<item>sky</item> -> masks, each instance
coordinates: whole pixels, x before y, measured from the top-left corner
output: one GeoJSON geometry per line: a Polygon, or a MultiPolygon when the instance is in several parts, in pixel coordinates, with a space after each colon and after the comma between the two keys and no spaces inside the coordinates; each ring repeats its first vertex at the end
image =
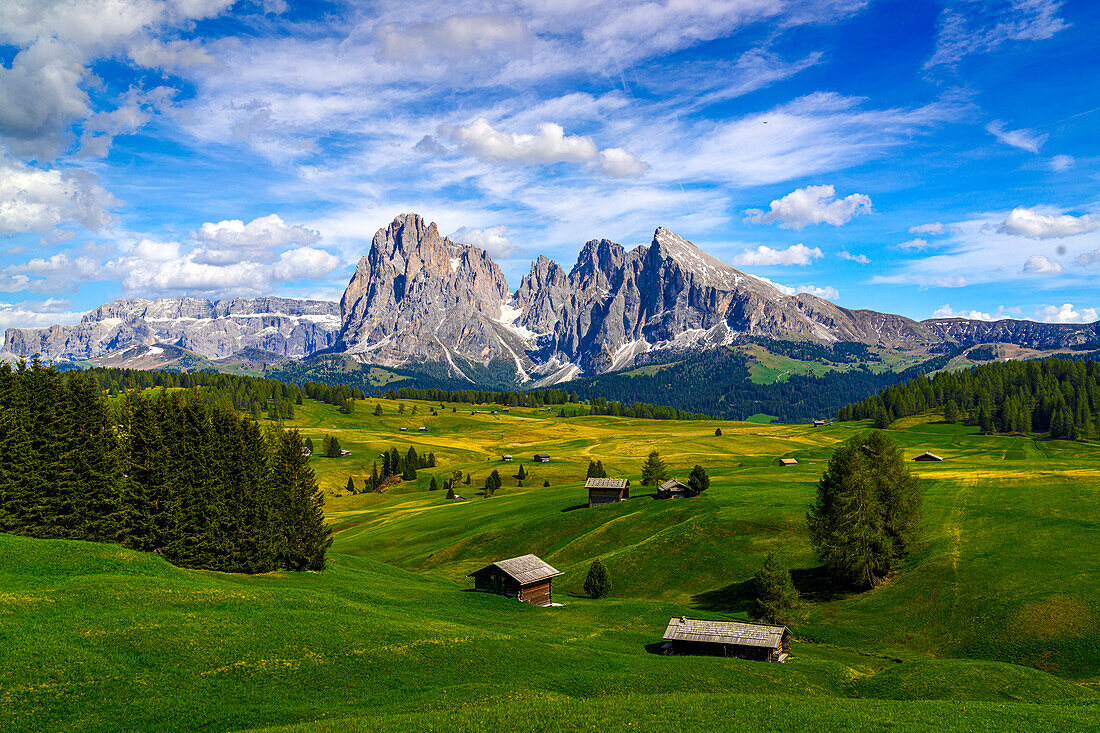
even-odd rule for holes
{"type": "Polygon", "coordinates": [[[794,292],[813,292],[848,308],[867,308],[914,317],[1023,318],[1054,322],[1095,322],[1100,308],[1100,4],[1090,0],[699,0],[412,3],[254,0],[0,0],[0,328],[77,322],[83,313],[114,298],[291,296],[337,300],[376,231],[402,212],[419,212],[453,239],[487,249],[514,289],[540,253],[571,267],[585,241],[604,237],[634,248],[664,225],[727,263],[794,292]]]}

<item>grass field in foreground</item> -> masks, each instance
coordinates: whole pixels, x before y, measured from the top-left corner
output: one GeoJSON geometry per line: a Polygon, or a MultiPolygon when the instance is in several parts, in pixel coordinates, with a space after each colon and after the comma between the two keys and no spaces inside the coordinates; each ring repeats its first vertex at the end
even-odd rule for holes
{"type": "Polygon", "coordinates": [[[106,545],[0,536],[0,730],[228,730],[288,725],[310,730],[673,729],[797,730],[1079,728],[1095,727],[1100,676],[1100,558],[1100,447],[975,434],[969,428],[909,419],[892,432],[910,456],[928,449],[948,458],[943,464],[911,464],[925,482],[927,539],[893,583],[867,594],[836,595],[816,570],[802,521],[817,478],[834,445],[863,426],[844,424],[821,428],[743,423],[646,421],[603,417],[565,419],[520,407],[505,415],[471,415],[473,407],[406,402],[405,416],[389,402],[378,419],[369,400],[349,416],[307,400],[293,422],[318,444],[325,433],[337,435],[352,457],[311,461],[329,496],[327,510],[337,532],[328,571],[242,576],[175,569],[157,558],[106,545]],[[790,662],[783,665],[651,654],[671,615],[745,618],[748,578],[769,549],[781,553],[807,597],[790,662]],[[644,456],[655,447],[682,478],[695,462],[711,469],[713,487],[698,500],[658,501],[637,485],[632,501],[591,510],[584,507],[583,474],[590,456],[635,481],[644,456]],[[381,494],[339,495],[349,475],[363,476],[383,447],[410,445],[436,454],[440,479],[455,469],[475,474],[463,503],[426,490],[430,472],[381,494]],[[554,586],[560,608],[540,609],[469,591],[465,574],[487,561],[533,551],[566,573],[554,586]],[[609,565],[615,585],[611,597],[596,602],[579,596],[583,573],[596,556],[609,565]],[[485,500],[477,487],[491,468],[514,472],[521,461],[533,474],[522,488],[509,478],[500,494],[485,500]],[[551,464],[531,464],[535,452],[551,453],[551,464]],[[794,468],[778,468],[780,456],[799,459],[794,468]],[[517,456],[513,465],[498,460],[503,451],[517,456]]]}

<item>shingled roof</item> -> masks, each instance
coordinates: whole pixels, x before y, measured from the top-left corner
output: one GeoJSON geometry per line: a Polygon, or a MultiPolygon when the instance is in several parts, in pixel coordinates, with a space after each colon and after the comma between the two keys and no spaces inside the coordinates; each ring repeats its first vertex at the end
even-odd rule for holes
{"type": "Polygon", "coordinates": [[[781,644],[784,633],[788,633],[786,627],[752,624],[729,621],[713,621],[674,616],[670,621],[663,638],[672,641],[684,641],[775,648],[781,644]]]}
{"type": "Polygon", "coordinates": [[[628,484],[628,480],[624,478],[588,478],[586,482],[586,488],[609,489],[624,489],[628,484]]]}
{"type": "Polygon", "coordinates": [[[563,574],[538,557],[532,554],[512,558],[495,562],[470,575],[486,570],[494,566],[517,581],[521,585],[525,585],[563,574]]]}
{"type": "Polygon", "coordinates": [[[688,489],[689,487],[685,484],[674,478],[671,478],[662,483],[659,487],[659,490],[665,491],[669,491],[678,487],[682,489],[688,489]]]}

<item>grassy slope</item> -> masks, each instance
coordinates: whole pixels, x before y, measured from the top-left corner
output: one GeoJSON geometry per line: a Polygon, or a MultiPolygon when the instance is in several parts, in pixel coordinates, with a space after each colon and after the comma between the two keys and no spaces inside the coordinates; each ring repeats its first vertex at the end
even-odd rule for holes
{"type": "Polygon", "coordinates": [[[652,730],[673,720],[712,725],[716,709],[732,728],[755,730],[773,718],[786,728],[846,730],[874,720],[910,728],[996,729],[1012,719],[1034,728],[1079,727],[1094,719],[1097,699],[1084,684],[1100,681],[1099,560],[1098,501],[1097,446],[971,435],[966,428],[909,421],[894,433],[911,455],[930,448],[949,461],[912,466],[927,482],[928,539],[904,574],[874,593],[833,597],[814,570],[801,519],[830,449],[858,426],[807,427],[705,422],[654,422],[602,417],[566,419],[514,407],[512,415],[470,415],[471,407],[400,417],[389,403],[382,418],[370,416],[373,401],[347,416],[311,401],[298,408],[296,422],[317,444],[326,432],[337,434],[353,456],[311,462],[330,496],[328,510],[339,531],[328,572],[247,577],[179,570],[151,557],[108,546],[0,537],[0,728],[231,729],[332,720],[335,729],[476,729],[477,720],[509,721],[522,712],[568,729],[624,729],[634,716],[652,730]],[[792,661],[782,666],[703,658],[669,658],[646,653],[673,614],[743,617],[746,583],[764,552],[775,549],[795,568],[796,582],[810,595],[792,661]],[[508,451],[534,473],[523,489],[512,479],[489,501],[463,486],[466,504],[426,491],[429,474],[382,495],[335,496],[351,474],[362,475],[382,447],[412,443],[437,455],[440,477],[457,467],[482,480],[508,451]],[[588,511],[580,478],[590,456],[634,479],[642,458],[655,446],[679,475],[697,461],[712,468],[713,488],[698,500],[658,502],[639,486],[633,501],[588,511]],[[566,573],[555,588],[562,608],[537,610],[502,598],[464,592],[466,573],[491,559],[534,551],[566,573]],[[615,582],[613,597],[596,603],[576,596],[585,568],[597,556],[606,560],[615,582]],[[781,470],[773,464],[779,456],[797,456],[800,466],[781,470]],[[531,453],[552,453],[553,463],[531,465],[531,453]],[[397,427],[431,426],[428,434],[397,431],[397,427]]]}

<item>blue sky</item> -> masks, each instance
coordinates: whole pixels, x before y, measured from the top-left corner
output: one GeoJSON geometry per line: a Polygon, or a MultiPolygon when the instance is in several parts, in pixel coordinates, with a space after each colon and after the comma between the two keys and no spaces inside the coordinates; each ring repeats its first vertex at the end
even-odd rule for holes
{"type": "Polygon", "coordinates": [[[489,249],[514,288],[539,253],[571,266],[584,241],[606,237],[630,246],[648,243],[656,226],[666,226],[726,262],[788,289],[815,292],[842,305],[926,318],[935,315],[1093,322],[1100,307],[1100,55],[1096,51],[1100,4],[1083,0],[816,0],[675,0],[643,2],[297,2],[287,0],[7,0],[0,4],[0,327],[66,323],[113,297],[285,295],[337,299],[376,230],[401,212],[418,211],[454,238],[489,249]]]}

